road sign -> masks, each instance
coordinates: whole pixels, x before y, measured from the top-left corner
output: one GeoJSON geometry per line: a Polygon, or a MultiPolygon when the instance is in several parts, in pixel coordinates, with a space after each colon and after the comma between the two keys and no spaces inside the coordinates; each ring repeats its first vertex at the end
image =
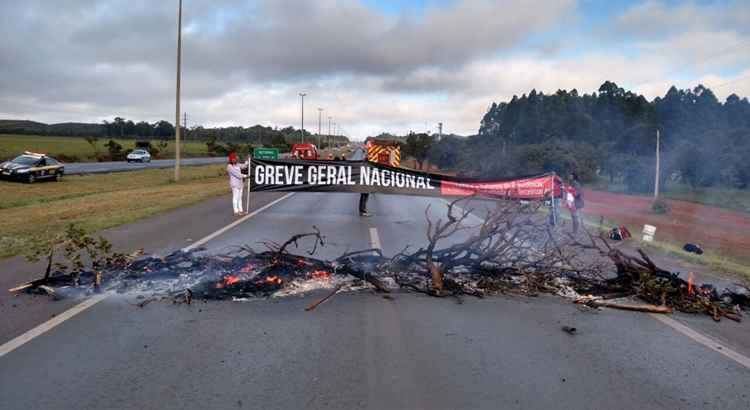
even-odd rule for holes
{"type": "Polygon", "coordinates": [[[253,158],[263,160],[277,160],[278,158],[279,150],[276,148],[254,148],[253,153],[253,158]]]}

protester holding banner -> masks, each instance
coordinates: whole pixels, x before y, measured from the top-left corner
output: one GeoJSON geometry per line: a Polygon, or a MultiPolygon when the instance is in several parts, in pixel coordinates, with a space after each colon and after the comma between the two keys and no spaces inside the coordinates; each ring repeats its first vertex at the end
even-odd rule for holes
{"type": "Polygon", "coordinates": [[[571,184],[565,186],[564,199],[565,204],[569,211],[570,211],[573,228],[573,233],[577,233],[579,224],[578,215],[578,211],[576,207],[576,200],[575,200],[577,193],[576,188],[571,184]]]}
{"type": "Polygon", "coordinates": [[[242,215],[244,214],[242,201],[243,187],[243,180],[248,176],[243,175],[241,167],[238,163],[237,155],[233,152],[230,152],[228,159],[227,172],[229,176],[230,183],[230,187],[232,191],[232,203],[235,216],[242,215]]]}

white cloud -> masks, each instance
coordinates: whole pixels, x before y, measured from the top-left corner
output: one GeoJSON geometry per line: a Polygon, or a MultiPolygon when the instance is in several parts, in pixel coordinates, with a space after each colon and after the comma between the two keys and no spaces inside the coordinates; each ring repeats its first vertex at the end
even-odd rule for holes
{"type": "MultiPolygon", "coordinates": [[[[447,132],[474,133],[489,104],[537,89],[546,93],[575,88],[581,93],[593,92],[607,79],[652,98],[663,94],[673,83],[681,87],[733,83],[715,90],[720,99],[733,91],[748,96],[748,80],[740,80],[750,61],[746,46],[750,43],[750,8],[743,2],[708,7],[691,3],[672,6],[659,2],[643,2],[601,25],[613,28],[599,38],[586,38],[599,32],[577,27],[565,32],[576,2],[546,0],[522,1],[464,0],[426,9],[421,15],[403,14],[395,17],[350,0],[259,0],[255,2],[194,0],[186,2],[184,46],[183,103],[191,124],[222,125],[299,125],[299,91],[306,91],[306,129],[317,130],[317,107],[322,107],[357,138],[385,131],[434,130],[436,122],[444,122],[447,132]],[[549,32],[556,29],[577,39],[573,42],[561,41],[549,32]],[[517,48],[533,37],[536,51],[517,48]]],[[[109,0],[95,3],[73,0],[58,4],[34,0],[0,3],[0,116],[48,121],[96,121],[118,115],[139,120],[174,119],[175,6],[170,2],[109,0]]],[[[585,5],[576,12],[586,13],[585,5]]]]}

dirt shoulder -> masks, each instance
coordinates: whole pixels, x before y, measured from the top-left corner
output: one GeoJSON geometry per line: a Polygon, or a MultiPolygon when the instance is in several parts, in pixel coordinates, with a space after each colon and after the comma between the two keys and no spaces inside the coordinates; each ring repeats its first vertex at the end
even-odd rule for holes
{"type": "Polygon", "coordinates": [[[585,207],[582,212],[588,223],[598,227],[600,219],[604,216],[604,227],[608,228],[621,224],[625,224],[635,237],[627,246],[634,248],[642,245],[654,253],[658,253],[660,258],[668,258],[682,269],[696,272],[713,271],[713,277],[734,278],[750,281],[750,214],[678,200],[666,200],[672,208],[670,214],[658,215],[651,211],[652,197],[636,196],[590,190],[585,190],[585,207]],[[657,227],[654,244],[648,244],[640,241],[643,224],[649,224],[657,227]],[[682,246],[687,243],[699,244],[706,251],[700,256],[683,251],[682,246]]]}

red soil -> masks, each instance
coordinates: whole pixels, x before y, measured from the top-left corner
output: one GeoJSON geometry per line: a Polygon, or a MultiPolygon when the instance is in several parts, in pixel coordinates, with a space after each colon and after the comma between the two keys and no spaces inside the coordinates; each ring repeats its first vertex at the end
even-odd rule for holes
{"type": "Polygon", "coordinates": [[[750,262],[750,214],[715,207],[677,200],[666,200],[671,207],[671,212],[665,215],[654,214],[651,210],[652,197],[636,196],[597,191],[584,190],[585,207],[582,211],[586,216],[595,217],[603,216],[608,220],[627,225],[634,235],[639,234],[645,224],[657,226],[656,239],[667,240],[681,245],[689,242],[699,244],[709,252],[737,257],[750,262]]]}

